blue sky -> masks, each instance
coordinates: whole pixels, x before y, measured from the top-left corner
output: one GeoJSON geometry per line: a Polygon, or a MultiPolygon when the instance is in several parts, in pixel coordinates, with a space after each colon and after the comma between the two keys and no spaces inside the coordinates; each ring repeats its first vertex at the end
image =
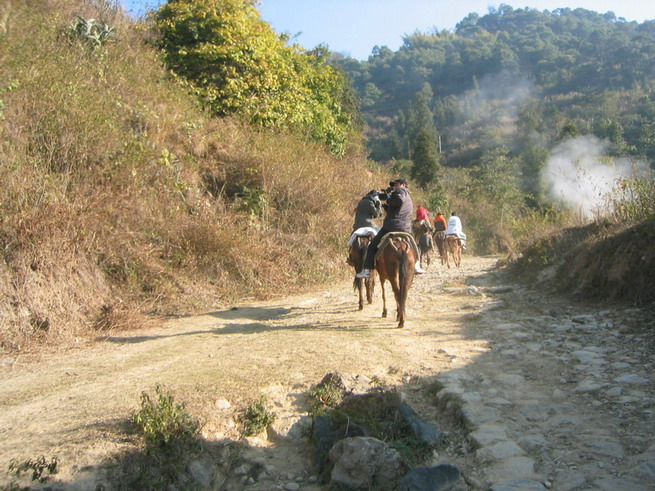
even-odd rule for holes
{"type": "MultiPolygon", "coordinates": [[[[260,0],[259,9],[263,17],[277,32],[297,35],[295,41],[309,49],[319,44],[326,44],[332,50],[364,61],[370,55],[374,46],[386,46],[395,51],[402,45],[402,37],[418,30],[424,32],[435,29],[451,29],[472,11],[484,16],[490,7],[497,7],[502,3],[518,8],[530,7],[540,10],[554,10],[558,8],[583,8],[601,13],[612,11],[618,17],[622,17],[629,21],[655,20],[655,1],[651,0],[521,0],[519,4],[511,1],[493,3],[483,0],[456,1],[450,0],[260,0]]],[[[136,15],[148,9],[157,7],[164,0],[118,0],[126,9],[136,15]]]]}

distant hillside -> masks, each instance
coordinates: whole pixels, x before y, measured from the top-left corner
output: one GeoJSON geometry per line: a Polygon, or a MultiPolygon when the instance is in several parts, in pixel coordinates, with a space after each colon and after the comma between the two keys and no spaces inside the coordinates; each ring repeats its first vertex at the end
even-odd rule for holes
{"type": "Polygon", "coordinates": [[[395,52],[383,46],[363,63],[349,58],[337,60],[352,79],[362,102],[363,116],[368,125],[368,144],[373,160],[384,162],[411,158],[412,140],[411,104],[419,96],[426,98],[442,152],[443,165],[450,167],[471,167],[482,164],[490,152],[503,151],[518,162],[522,190],[538,196],[544,192],[540,179],[549,151],[563,138],[580,135],[594,135],[611,143],[610,154],[655,162],[655,100],[652,93],[655,88],[655,22],[627,22],[610,14],[603,15],[584,9],[562,9],[541,12],[531,8],[517,9],[503,5],[484,16],[470,14],[460,22],[454,32],[415,33],[406,37],[403,46],[395,52]]]}

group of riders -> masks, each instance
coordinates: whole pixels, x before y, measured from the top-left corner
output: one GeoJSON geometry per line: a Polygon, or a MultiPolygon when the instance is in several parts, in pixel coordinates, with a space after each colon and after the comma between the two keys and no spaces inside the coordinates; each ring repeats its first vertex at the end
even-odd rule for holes
{"type": "MultiPolygon", "coordinates": [[[[389,232],[404,232],[411,235],[415,231],[424,228],[428,233],[444,231],[446,235],[455,235],[460,238],[464,249],[467,236],[463,233],[461,221],[454,211],[447,222],[442,212],[438,212],[434,220],[434,227],[431,222],[429,212],[423,205],[419,205],[416,211],[416,218],[412,221],[413,211],[413,202],[405,179],[399,178],[389,183],[389,187],[383,191],[371,190],[359,201],[355,211],[355,220],[353,226],[353,232],[349,244],[358,236],[368,235],[373,237],[368,247],[362,271],[355,275],[359,278],[370,278],[375,267],[375,258],[381,241],[389,232]],[[386,211],[382,226],[378,228],[374,220],[382,216],[383,210],[386,211]]],[[[425,273],[418,261],[415,267],[416,274],[425,273]]]]}

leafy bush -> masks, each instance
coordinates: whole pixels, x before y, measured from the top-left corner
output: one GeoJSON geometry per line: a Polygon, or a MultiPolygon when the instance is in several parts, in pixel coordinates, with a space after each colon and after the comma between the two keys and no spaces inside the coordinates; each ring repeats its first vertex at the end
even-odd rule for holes
{"type": "Polygon", "coordinates": [[[186,412],[184,403],[175,403],[173,395],[165,393],[159,383],[155,388],[155,401],[144,391],[141,396],[141,408],[133,414],[133,421],[141,431],[147,447],[162,448],[169,448],[191,440],[198,434],[200,426],[198,420],[186,412]]]}
{"type": "Polygon", "coordinates": [[[244,427],[243,432],[244,436],[252,436],[260,433],[277,419],[277,415],[269,411],[266,406],[266,402],[263,398],[248,406],[244,412],[241,418],[244,427]]]}
{"type": "Polygon", "coordinates": [[[630,223],[635,223],[655,216],[655,180],[652,175],[649,177],[644,177],[624,178],[619,180],[610,197],[610,209],[608,213],[618,220],[630,223]]]}

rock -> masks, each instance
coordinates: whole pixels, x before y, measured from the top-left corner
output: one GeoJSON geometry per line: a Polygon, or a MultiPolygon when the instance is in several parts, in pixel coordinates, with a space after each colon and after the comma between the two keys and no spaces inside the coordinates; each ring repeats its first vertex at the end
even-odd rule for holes
{"type": "Polygon", "coordinates": [[[420,467],[413,469],[405,475],[400,484],[399,491],[463,491],[467,489],[462,479],[461,474],[458,468],[452,465],[446,464],[432,467],[420,467]]]}
{"type": "Polygon", "coordinates": [[[477,427],[479,428],[468,435],[469,441],[477,448],[488,446],[501,441],[507,441],[507,437],[505,428],[497,425],[484,424],[477,427]]]}
{"type": "Polygon", "coordinates": [[[231,403],[228,401],[224,399],[218,399],[220,400],[216,400],[214,406],[218,409],[227,409],[231,407],[231,403]]]}
{"type": "Polygon", "coordinates": [[[547,489],[542,483],[537,481],[531,480],[514,480],[499,484],[493,485],[490,489],[490,491],[542,491],[547,489]]]}
{"type": "Polygon", "coordinates": [[[615,382],[622,384],[631,384],[640,385],[649,384],[650,380],[640,376],[636,374],[628,374],[614,379],[615,382]]]}
{"type": "Polygon", "coordinates": [[[486,447],[476,450],[476,457],[484,462],[493,462],[502,460],[509,457],[513,457],[523,455],[524,451],[514,442],[510,440],[502,441],[486,447]]]}
{"type": "Polygon", "coordinates": [[[316,457],[316,464],[319,471],[323,471],[328,463],[328,455],[330,450],[336,443],[340,439],[346,437],[364,436],[365,432],[363,428],[352,423],[346,426],[328,417],[323,416],[319,416],[314,419],[312,430],[312,438],[314,442],[316,457]]]}
{"type": "Polygon", "coordinates": [[[440,440],[442,436],[434,426],[422,420],[418,414],[411,407],[405,403],[401,402],[399,408],[400,413],[409,426],[414,436],[429,444],[435,444],[440,440]]]}
{"type": "Polygon", "coordinates": [[[383,442],[374,438],[366,437],[356,437],[339,440],[329,452],[329,458],[334,464],[331,474],[331,485],[348,487],[358,489],[392,490],[396,489],[406,470],[398,453],[383,442]]]}
{"type": "Polygon", "coordinates": [[[535,464],[534,460],[524,456],[516,456],[501,461],[485,469],[485,473],[490,481],[495,484],[510,481],[522,479],[533,480],[536,478],[534,470],[535,464]]]}
{"type": "Polygon", "coordinates": [[[197,460],[193,460],[188,466],[188,471],[194,481],[202,487],[206,489],[210,487],[214,474],[214,470],[213,465],[197,460]]]}

